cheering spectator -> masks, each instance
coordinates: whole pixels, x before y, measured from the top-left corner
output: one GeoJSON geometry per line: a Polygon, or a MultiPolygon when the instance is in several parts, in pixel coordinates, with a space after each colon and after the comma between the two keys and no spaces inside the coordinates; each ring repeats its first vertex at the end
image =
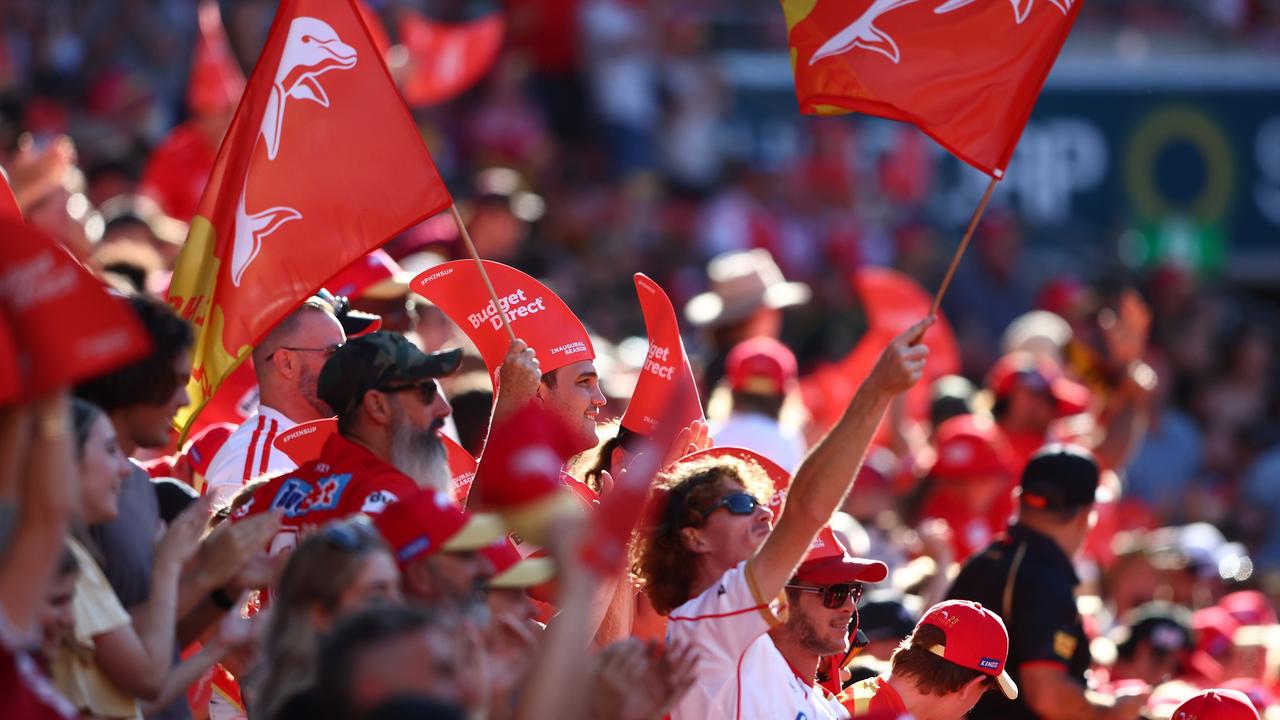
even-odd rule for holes
{"type": "Polygon", "coordinates": [[[359,518],[331,523],[301,542],[292,552],[273,595],[261,656],[256,670],[246,681],[252,715],[266,719],[309,718],[322,711],[312,690],[321,636],[343,618],[361,609],[383,603],[400,603],[400,576],[394,559],[373,526],[359,518]]]}

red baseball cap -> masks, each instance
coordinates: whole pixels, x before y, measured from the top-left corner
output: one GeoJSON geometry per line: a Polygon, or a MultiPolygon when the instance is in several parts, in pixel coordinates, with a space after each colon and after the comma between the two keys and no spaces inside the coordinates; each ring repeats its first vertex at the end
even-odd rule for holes
{"type": "Polygon", "coordinates": [[[986,385],[998,398],[1007,397],[1018,385],[1049,393],[1056,400],[1058,416],[1067,416],[1084,412],[1088,407],[1091,392],[1083,385],[1070,380],[1050,361],[1037,358],[1027,352],[1014,352],[1001,357],[992,368],[988,376],[986,385]]]}
{"type": "Polygon", "coordinates": [[[498,589],[524,589],[539,586],[549,581],[555,574],[555,562],[547,557],[537,556],[523,557],[509,537],[502,537],[481,550],[494,566],[494,575],[488,581],[488,587],[498,589]]]}
{"type": "Polygon", "coordinates": [[[930,474],[939,479],[961,480],[1000,475],[1011,476],[1010,449],[1004,434],[995,423],[986,417],[968,414],[953,417],[943,422],[937,429],[936,440],[938,448],[937,459],[930,474]]]}
{"type": "Polygon", "coordinates": [[[1218,601],[1217,606],[1223,608],[1241,625],[1272,625],[1278,622],[1276,612],[1265,595],[1257,590],[1244,590],[1230,593],[1224,596],[1218,601]]]}
{"type": "Polygon", "coordinates": [[[731,389],[736,392],[769,396],[782,395],[795,385],[798,375],[796,357],[787,347],[775,339],[761,336],[742,341],[733,347],[726,358],[726,375],[731,389]]]}
{"type": "Polygon", "coordinates": [[[1018,698],[1018,688],[1005,669],[1009,645],[1007,630],[1000,617],[976,602],[961,600],[948,600],[933,606],[916,626],[931,625],[942,630],[946,638],[945,645],[932,646],[929,651],[955,664],[995,677],[1003,694],[1010,700],[1018,698]]]}
{"type": "Polygon", "coordinates": [[[1239,691],[1219,688],[1206,690],[1183,702],[1174,712],[1170,720],[1259,720],[1260,716],[1247,696],[1239,691]]]}
{"type": "Polygon", "coordinates": [[[405,296],[409,290],[409,283],[414,277],[405,270],[382,249],[377,249],[356,260],[326,282],[325,286],[333,295],[352,298],[393,299],[405,296]]]}
{"type": "Polygon", "coordinates": [[[187,443],[184,452],[194,472],[202,476],[206,474],[213,458],[237,426],[229,423],[215,423],[203,429],[187,443]]]}
{"type": "Polygon", "coordinates": [[[886,564],[879,561],[852,557],[829,526],[824,526],[815,539],[807,555],[795,573],[796,579],[807,582],[824,585],[852,582],[864,582],[877,583],[886,579],[888,572],[886,564]]]}
{"type": "Polygon", "coordinates": [[[444,494],[432,489],[428,489],[391,504],[374,519],[375,526],[391,548],[399,564],[403,567],[418,559],[441,551],[458,552],[481,550],[505,535],[505,528],[498,516],[482,513],[467,513],[454,503],[444,494]]]}

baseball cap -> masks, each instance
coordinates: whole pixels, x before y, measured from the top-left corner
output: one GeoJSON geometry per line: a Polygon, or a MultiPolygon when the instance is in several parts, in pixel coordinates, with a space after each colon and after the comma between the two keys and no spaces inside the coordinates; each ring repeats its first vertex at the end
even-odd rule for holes
{"type": "Polygon", "coordinates": [[[1128,621],[1126,630],[1121,631],[1122,637],[1118,643],[1122,655],[1137,647],[1137,643],[1146,642],[1157,650],[1166,653],[1178,653],[1190,649],[1193,643],[1190,612],[1179,606],[1157,601],[1147,603],[1134,610],[1128,621]]]}
{"type": "Polygon", "coordinates": [[[1272,625],[1278,622],[1276,612],[1265,595],[1261,591],[1251,590],[1244,590],[1227,594],[1220,599],[1217,605],[1225,610],[1230,614],[1242,625],[1272,625]]]}
{"type": "Polygon", "coordinates": [[[399,564],[403,567],[420,558],[439,552],[459,552],[480,550],[504,536],[505,528],[498,516],[482,513],[470,514],[461,509],[445,495],[433,489],[427,489],[391,504],[374,519],[375,526],[391,548],[399,564]]]}
{"type": "Polygon", "coordinates": [[[769,396],[784,395],[798,378],[797,362],[793,353],[782,343],[772,338],[761,336],[742,341],[733,347],[726,358],[726,375],[731,389],[736,392],[769,396]]]}
{"type": "Polygon", "coordinates": [[[859,616],[858,629],[862,630],[870,642],[887,640],[899,640],[910,635],[916,624],[916,619],[910,609],[904,604],[902,596],[894,590],[882,593],[878,592],[866,596],[859,607],[859,616]]]}
{"type": "Polygon", "coordinates": [[[852,582],[869,582],[874,583],[883,581],[888,575],[887,567],[883,562],[852,557],[829,526],[824,526],[815,539],[807,555],[795,573],[796,579],[817,584],[824,585],[852,582]]]}
{"type": "Polygon", "coordinates": [[[1259,714],[1246,695],[1236,690],[1218,688],[1203,691],[1184,702],[1174,711],[1171,720],[1259,720],[1259,714]]]}
{"type": "Polygon", "coordinates": [[[1034,454],[1024,469],[1020,484],[1022,502],[1033,508],[1051,510],[1071,510],[1088,506],[1094,502],[1099,483],[1099,468],[1091,453],[1084,448],[1076,445],[1055,443],[1044,446],[1034,454]]]}
{"type": "Polygon", "coordinates": [[[203,429],[187,443],[184,452],[194,472],[202,477],[206,474],[213,458],[237,426],[230,423],[214,423],[203,429]]]}
{"type": "Polygon", "coordinates": [[[353,262],[324,284],[334,295],[357,298],[384,299],[395,299],[406,295],[413,276],[405,271],[383,249],[376,249],[353,262]]]}
{"type": "Polygon", "coordinates": [[[549,581],[555,574],[555,563],[550,558],[537,556],[523,557],[510,538],[504,536],[481,550],[494,567],[494,575],[488,581],[488,587],[499,589],[522,589],[539,586],[549,581]]]}
{"type": "Polygon", "coordinates": [[[961,600],[948,600],[933,606],[916,626],[929,625],[939,628],[946,637],[945,645],[935,645],[927,650],[950,662],[994,677],[1004,696],[1011,700],[1018,698],[1018,688],[1005,669],[1009,645],[1008,633],[1000,617],[976,602],[961,600]]]}
{"type": "Polygon", "coordinates": [[[461,361],[461,349],[454,349],[428,354],[424,353],[399,333],[379,331],[350,340],[339,348],[325,363],[318,378],[318,396],[340,416],[349,411],[360,402],[367,391],[448,375],[457,369],[461,361]]]}
{"type": "Polygon", "coordinates": [[[936,437],[938,449],[936,461],[931,471],[932,476],[940,479],[959,480],[1011,474],[1010,449],[1004,434],[994,422],[986,417],[969,414],[949,418],[938,427],[936,437]]]}
{"type": "Polygon", "coordinates": [[[1057,415],[1064,416],[1079,414],[1087,409],[1090,397],[1089,388],[1065,378],[1062,373],[1051,361],[1037,358],[1029,353],[1021,351],[1007,354],[999,359],[988,374],[987,386],[997,398],[1007,397],[1018,386],[1051,394],[1057,405],[1057,415]]]}
{"type": "Polygon", "coordinates": [[[320,288],[315,295],[330,305],[343,329],[345,336],[349,339],[380,330],[382,321],[381,316],[356,310],[352,307],[348,298],[344,296],[336,296],[325,288],[320,288]]]}

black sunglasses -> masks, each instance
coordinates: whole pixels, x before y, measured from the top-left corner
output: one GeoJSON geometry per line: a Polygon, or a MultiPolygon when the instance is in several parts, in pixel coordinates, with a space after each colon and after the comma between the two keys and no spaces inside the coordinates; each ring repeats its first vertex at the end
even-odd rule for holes
{"type": "Polygon", "coordinates": [[[743,492],[737,492],[726,496],[715,503],[703,512],[704,519],[723,506],[732,514],[737,515],[752,515],[760,505],[759,501],[751,494],[743,492]]]}
{"type": "Polygon", "coordinates": [[[439,391],[437,383],[433,380],[428,380],[411,384],[389,386],[378,390],[385,393],[393,393],[411,390],[418,390],[421,400],[426,406],[432,404],[439,391]]]}
{"type": "Polygon", "coordinates": [[[823,606],[830,609],[837,609],[842,607],[852,596],[855,607],[862,597],[863,591],[863,584],[856,583],[842,583],[816,587],[803,585],[789,584],[786,587],[806,592],[814,592],[821,593],[823,606]]]}

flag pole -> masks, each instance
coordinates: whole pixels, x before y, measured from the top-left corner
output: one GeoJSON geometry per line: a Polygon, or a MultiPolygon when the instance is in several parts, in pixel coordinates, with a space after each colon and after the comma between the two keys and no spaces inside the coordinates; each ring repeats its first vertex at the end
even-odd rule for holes
{"type": "Polygon", "coordinates": [[[993,176],[980,202],[971,218],[966,231],[953,257],[947,272],[939,288],[934,297],[930,312],[930,316],[936,316],[939,310],[940,304],[974,232],[984,212],[996,186],[1000,178],[997,176],[993,176]]]}
{"type": "Polygon", "coordinates": [[[450,209],[451,215],[463,239],[469,253],[475,262],[481,277],[489,294],[490,298],[511,342],[514,342],[517,338],[501,305],[498,296],[469,234],[455,203],[450,203],[450,209]]]}

